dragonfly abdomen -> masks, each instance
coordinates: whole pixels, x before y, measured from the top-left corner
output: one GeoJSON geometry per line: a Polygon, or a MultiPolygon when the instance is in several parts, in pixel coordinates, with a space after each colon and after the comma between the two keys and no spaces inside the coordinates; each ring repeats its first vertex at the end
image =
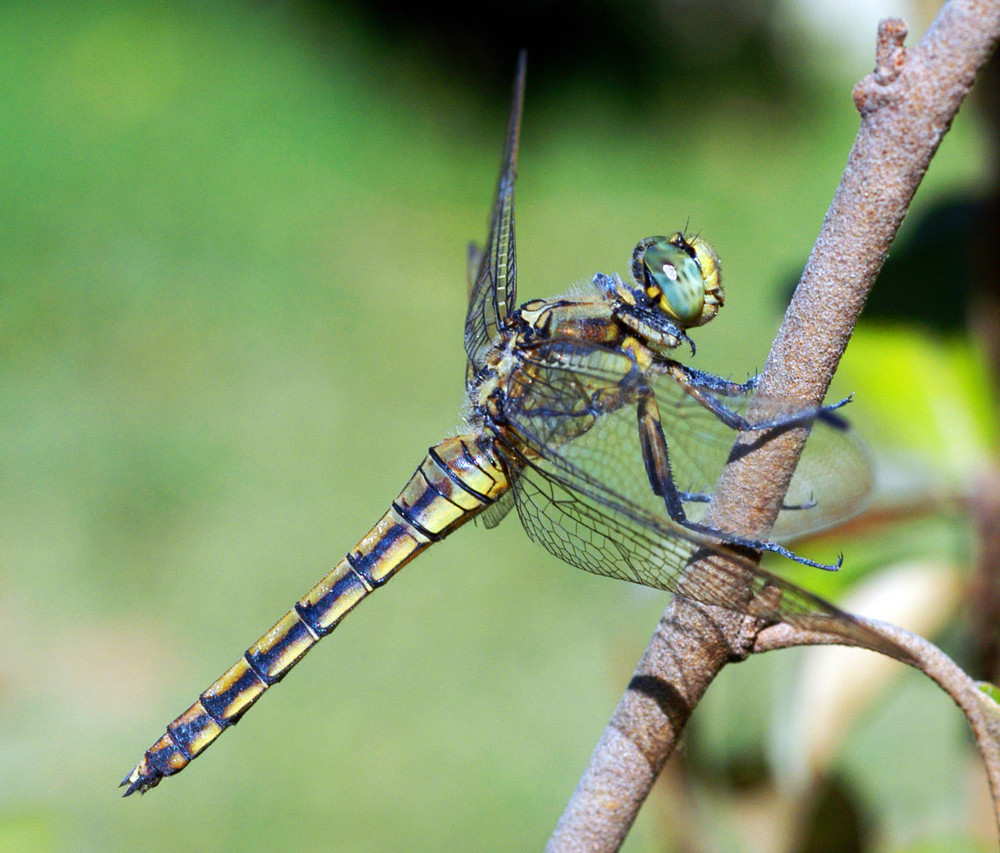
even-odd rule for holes
{"type": "Polygon", "coordinates": [[[500,464],[470,436],[451,437],[433,447],[385,514],[352,551],[265,634],[185,712],[168,725],[166,731],[121,784],[128,787],[124,795],[150,790],[164,777],[179,772],[247,711],[267,688],[281,680],[295,664],[355,606],[425,548],[468,521],[506,492],[510,484],[500,464]]]}

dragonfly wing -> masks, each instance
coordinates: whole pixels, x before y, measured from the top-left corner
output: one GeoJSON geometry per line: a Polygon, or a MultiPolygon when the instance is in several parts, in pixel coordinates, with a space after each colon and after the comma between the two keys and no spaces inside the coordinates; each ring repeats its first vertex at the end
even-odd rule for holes
{"type": "MultiPolygon", "coordinates": [[[[652,492],[641,454],[635,402],[650,377],[637,374],[630,359],[620,352],[565,341],[535,348],[522,366],[524,392],[507,401],[504,411],[506,427],[498,446],[513,476],[513,488],[519,516],[530,537],[564,561],[587,571],[677,593],[709,604],[803,627],[835,633],[871,647],[885,642],[834,606],[758,566],[719,539],[695,533],[670,518],[663,499],[652,492]],[[724,555],[728,560],[700,560],[695,570],[689,568],[693,557],[724,555]]],[[[659,380],[650,383],[659,402],[672,463],[687,477],[708,478],[723,466],[737,434],[719,421],[716,415],[687,396],[676,382],[659,380]]],[[[816,506],[793,511],[806,514],[820,509],[816,506]]]]}
{"type": "MultiPolygon", "coordinates": [[[[514,217],[514,188],[520,121],[523,102],[526,62],[526,54],[522,51],[519,56],[505,145],[490,222],[489,234],[485,248],[479,257],[475,276],[472,280],[469,304],[465,327],[465,347],[470,363],[475,370],[481,367],[485,353],[499,340],[499,331],[508,315],[514,310],[516,297],[516,263],[514,217]]],[[[470,263],[474,256],[470,251],[470,263]]]]}
{"type": "Polygon", "coordinates": [[[488,506],[480,515],[477,520],[482,522],[487,529],[495,528],[509,513],[514,507],[514,498],[513,493],[508,491],[492,504],[488,506]]]}
{"type": "Polygon", "coordinates": [[[483,256],[482,250],[474,243],[470,241],[467,251],[467,278],[468,294],[470,301],[478,278],[479,271],[483,256]]]}
{"type": "Polygon", "coordinates": [[[704,541],[695,533],[655,518],[619,495],[585,492],[579,488],[579,472],[568,471],[551,457],[529,462],[513,484],[516,505],[523,525],[531,538],[563,561],[592,573],[662,589],[702,603],[753,616],[772,623],[786,622],[800,628],[836,635],[851,643],[906,659],[910,656],[896,645],[825,600],[764,569],[722,543],[704,541]]]}
{"type": "MultiPolygon", "coordinates": [[[[521,349],[523,363],[510,382],[516,390],[505,403],[505,415],[519,434],[530,435],[535,446],[558,452],[570,464],[657,516],[670,520],[663,501],[652,493],[642,460],[637,428],[636,407],[640,394],[649,393],[657,403],[668,450],[673,486],[683,494],[687,518],[699,522],[731,452],[738,432],[717,413],[722,408],[737,417],[761,422],[802,418],[813,426],[772,535],[785,539],[831,526],[855,514],[872,488],[872,471],[866,448],[851,429],[838,427],[838,420],[814,420],[815,410],[798,401],[766,395],[712,376],[712,385],[698,387],[699,400],[674,379],[672,371],[640,372],[633,361],[621,351],[575,341],[550,341],[521,349]],[[716,411],[702,401],[710,398],[716,411]]],[[[760,441],[765,443],[774,431],[761,431],[760,441]]],[[[749,531],[733,531],[752,538],[749,531]]]]}
{"type": "MultiPolygon", "coordinates": [[[[797,466],[781,510],[769,537],[780,541],[814,532],[836,524],[856,514],[871,492],[873,485],[872,467],[866,447],[851,428],[822,420],[812,420],[810,436],[797,466]]],[[[668,376],[658,376],[651,381],[666,432],[675,484],[680,490],[708,497],[718,480],[732,450],[736,432],[714,413],[668,376]]],[[[758,422],[791,419],[804,410],[813,412],[799,401],[770,396],[732,384],[724,391],[721,386],[700,392],[738,415],[758,422]]],[[[690,503],[686,508],[691,519],[698,521],[708,502],[690,503]]],[[[760,433],[762,443],[773,433],[760,433]]]]}

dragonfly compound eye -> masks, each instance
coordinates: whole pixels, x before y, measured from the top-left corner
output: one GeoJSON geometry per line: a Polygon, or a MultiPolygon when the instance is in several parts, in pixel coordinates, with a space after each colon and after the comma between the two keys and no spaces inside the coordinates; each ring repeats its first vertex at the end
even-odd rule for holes
{"type": "Polygon", "coordinates": [[[669,238],[661,237],[647,238],[638,245],[633,256],[633,275],[653,304],[684,328],[701,325],[713,317],[722,303],[722,291],[720,281],[718,257],[710,246],[698,237],[688,242],[679,232],[669,238]]]}

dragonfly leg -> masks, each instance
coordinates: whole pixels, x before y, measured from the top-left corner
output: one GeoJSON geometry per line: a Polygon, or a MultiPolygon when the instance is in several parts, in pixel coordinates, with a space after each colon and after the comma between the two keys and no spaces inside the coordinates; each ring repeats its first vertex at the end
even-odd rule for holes
{"type": "MultiPolygon", "coordinates": [[[[703,492],[694,492],[679,490],[678,493],[683,503],[708,503],[711,499],[711,494],[703,492]]],[[[817,506],[817,501],[811,497],[808,501],[798,504],[788,504],[782,503],[781,507],[781,511],[796,511],[800,510],[811,509],[817,506]]]]}
{"type": "Polygon", "coordinates": [[[753,391],[760,383],[760,374],[754,374],[742,383],[737,383],[727,378],[673,362],[680,368],[685,377],[684,381],[680,380],[676,373],[670,372],[684,384],[690,383],[703,389],[711,391],[727,396],[737,396],[753,391]]]}
{"type": "Polygon", "coordinates": [[[772,541],[755,539],[720,530],[709,525],[689,520],[684,509],[684,501],[702,502],[708,497],[699,493],[683,492],[676,488],[671,469],[667,444],[661,423],[659,411],[655,398],[651,391],[640,396],[637,402],[637,412],[639,436],[644,466],[653,492],[663,499],[669,516],[673,521],[691,531],[718,538],[730,544],[753,550],[771,552],[808,566],[826,570],[838,570],[842,563],[842,556],[833,564],[826,564],[807,559],[772,541]]]}
{"type": "Polygon", "coordinates": [[[733,382],[671,361],[663,366],[664,372],[671,376],[690,396],[714,414],[724,424],[737,431],[761,431],[809,424],[813,421],[820,420],[837,429],[843,430],[848,428],[848,423],[835,412],[852,401],[850,396],[827,406],[810,406],[773,417],[757,421],[751,420],[728,406],[717,396],[739,396],[753,390],[759,383],[759,378],[755,375],[742,384],[733,382]]]}

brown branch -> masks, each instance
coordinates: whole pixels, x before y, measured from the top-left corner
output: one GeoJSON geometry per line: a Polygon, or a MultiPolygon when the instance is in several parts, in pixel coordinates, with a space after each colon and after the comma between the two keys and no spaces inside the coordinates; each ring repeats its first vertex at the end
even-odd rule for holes
{"type": "MultiPolygon", "coordinates": [[[[762,391],[818,403],[822,400],[881,266],[929,162],[1000,34],[1000,0],[949,0],[915,49],[903,48],[906,26],[899,20],[884,21],[879,28],[876,70],[855,86],[854,97],[862,123],[844,172],[800,282],[771,351],[762,376],[762,391]]],[[[656,778],[674,748],[687,719],[712,680],[727,662],[744,657],[753,649],[754,637],[745,637],[746,625],[740,617],[674,599],[667,609],[550,840],[548,850],[612,851],[619,848],[656,778]]],[[[726,468],[710,509],[712,523],[724,529],[764,533],[771,527],[806,436],[800,431],[791,431],[766,445],[763,452],[747,454],[726,468]]],[[[939,681],[963,707],[974,726],[975,701],[955,683],[939,681]]]]}

